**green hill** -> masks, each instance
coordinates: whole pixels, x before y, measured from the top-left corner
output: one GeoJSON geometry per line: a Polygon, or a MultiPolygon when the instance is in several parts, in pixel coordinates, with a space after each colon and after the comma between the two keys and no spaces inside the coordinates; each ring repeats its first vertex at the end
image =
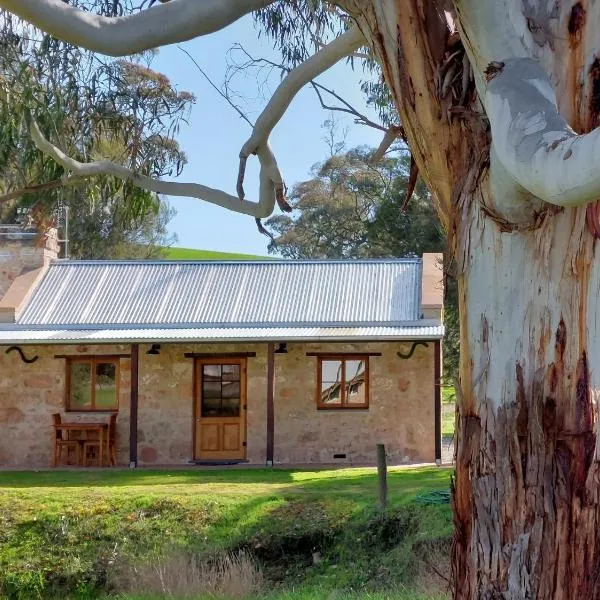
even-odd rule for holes
{"type": "Polygon", "coordinates": [[[173,247],[165,248],[165,254],[164,258],[174,260],[266,260],[271,260],[270,257],[254,255],[233,253],[173,247]]]}

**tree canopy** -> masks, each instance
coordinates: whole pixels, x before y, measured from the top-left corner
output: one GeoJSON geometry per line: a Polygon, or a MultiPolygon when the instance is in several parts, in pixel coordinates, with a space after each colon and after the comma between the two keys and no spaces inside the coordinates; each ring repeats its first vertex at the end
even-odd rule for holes
{"type": "Polygon", "coordinates": [[[153,240],[151,253],[160,252],[160,245],[170,242],[164,225],[173,211],[154,193],[109,176],[101,176],[93,179],[70,177],[64,167],[40,153],[28,133],[28,124],[33,114],[42,131],[59,139],[65,151],[81,160],[108,159],[124,163],[137,172],[157,177],[180,174],[187,159],[175,140],[181,120],[187,118],[193,95],[175,90],[166,77],[145,65],[152,56],[123,60],[98,59],[89,52],[54,39],[3,14],[0,23],[0,174],[1,199],[0,214],[4,219],[15,220],[15,211],[29,208],[33,217],[47,219],[59,202],[70,207],[70,255],[88,258],[123,256],[136,256],[139,252],[135,239],[153,240]]]}

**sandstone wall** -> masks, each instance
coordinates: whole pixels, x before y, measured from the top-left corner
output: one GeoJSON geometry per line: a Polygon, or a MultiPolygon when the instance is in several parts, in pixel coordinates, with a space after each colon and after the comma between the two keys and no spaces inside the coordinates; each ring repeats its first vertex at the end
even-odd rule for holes
{"type": "MultiPolygon", "coordinates": [[[[408,351],[410,343],[332,344],[290,344],[287,354],[275,354],[275,463],[375,463],[375,443],[386,443],[391,463],[434,462],[434,435],[433,342],[426,348],[419,346],[410,360],[402,360],[395,355],[398,350],[408,351]],[[368,410],[345,410],[325,411],[316,409],[317,358],[305,356],[307,352],[354,352],[382,352],[382,357],[370,357],[370,406],[368,410]],[[346,459],[334,459],[332,454],[346,454],[346,459]]],[[[185,352],[256,352],[256,357],[247,359],[247,456],[250,463],[264,464],[266,444],[266,348],[264,344],[163,344],[159,355],[146,355],[149,345],[140,345],[140,365],[138,440],[139,465],[184,465],[193,458],[194,396],[193,360],[184,357],[185,352]]],[[[50,465],[52,449],[51,413],[61,412],[65,420],[107,420],[105,413],[64,413],[65,360],[53,358],[58,354],[94,355],[129,352],[129,346],[56,346],[22,346],[27,356],[39,355],[39,360],[32,364],[24,364],[17,353],[5,354],[5,347],[0,347],[0,466],[38,467],[50,465]]],[[[121,465],[129,464],[129,421],[130,359],[121,359],[119,416],[117,422],[118,457],[121,465]]]]}
{"type": "MultiPolygon", "coordinates": [[[[65,392],[66,360],[53,358],[57,355],[77,355],[129,353],[129,346],[49,346],[21,346],[27,358],[39,357],[35,363],[24,364],[17,352],[5,353],[6,347],[0,346],[0,466],[47,467],[52,463],[53,439],[52,414],[58,412],[65,421],[80,421],[91,422],[108,420],[107,413],[95,413],[65,412],[65,392]]],[[[130,359],[120,358],[119,414],[117,422],[118,459],[121,464],[128,464],[128,455],[130,385],[130,359]]]]}

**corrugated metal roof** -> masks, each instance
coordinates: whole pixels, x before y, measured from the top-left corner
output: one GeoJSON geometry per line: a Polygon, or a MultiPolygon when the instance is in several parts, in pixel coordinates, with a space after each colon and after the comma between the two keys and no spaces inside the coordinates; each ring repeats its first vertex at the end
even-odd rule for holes
{"type": "Polygon", "coordinates": [[[444,333],[444,326],[428,324],[420,327],[337,327],[321,328],[315,327],[297,328],[287,327],[239,328],[235,327],[217,328],[198,328],[102,329],[86,330],[62,329],[44,330],[26,329],[0,330],[0,344],[34,343],[38,344],[77,343],[124,343],[137,342],[142,343],[165,342],[219,342],[236,341],[240,342],[271,341],[299,342],[304,341],[339,341],[430,340],[440,339],[444,333]]]}
{"type": "Polygon", "coordinates": [[[139,327],[232,327],[317,326],[324,327],[347,326],[399,326],[416,322],[420,318],[421,259],[337,261],[250,261],[246,262],[184,261],[58,261],[52,264],[16,324],[26,327],[92,329],[139,327]]]}

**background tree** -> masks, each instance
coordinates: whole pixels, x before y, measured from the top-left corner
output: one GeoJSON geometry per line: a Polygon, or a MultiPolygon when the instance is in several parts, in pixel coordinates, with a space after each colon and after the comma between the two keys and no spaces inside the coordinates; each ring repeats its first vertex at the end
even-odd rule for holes
{"type": "MultiPolygon", "coordinates": [[[[423,183],[419,180],[411,199],[407,202],[410,173],[410,155],[406,149],[391,154],[374,164],[371,160],[376,149],[362,147],[331,156],[313,167],[313,178],[295,185],[288,196],[293,213],[276,215],[266,220],[266,228],[273,237],[268,250],[291,259],[344,259],[419,256],[426,252],[444,252],[446,248],[445,236],[434,211],[429,193],[423,183]]],[[[457,373],[459,355],[456,286],[453,278],[447,276],[445,306],[447,329],[444,345],[444,378],[452,384],[457,373]]],[[[340,141],[333,144],[339,148],[340,141]]]]}
{"type": "Polygon", "coordinates": [[[36,218],[46,220],[59,201],[70,208],[70,256],[78,258],[111,258],[161,255],[161,248],[172,242],[165,225],[174,211],[156,194],[111,177],[98,177],[93,180],[64,177],[66,169],[39,153],[27,131],[28,116],[34,113],[41,127],[60,139],[70,154],[82,158],[109,159],[125,163],[138,172],[157,177],[179,174],[187,159],[175,140],[180,121],[186,118],[193,98],[189,93],[175,90],[167,78],[144,65],[151,57],[136,56],[135,61],[115,60],[99,60],[90,53],[56,40],[15,22],[4,14],[0,22],[0,135],[3,144],[0,154],[0,186],[4,194],[0,208],[2,220],[15,221],[15,212],[29,207],[36,218]],[[137,247],[138,241],[146,245],[143,249],[137,247]]]}
{"type": "Polygon", "coordinates": [[[456,258],[461,316],[461,352],[453,557],[455,598],[600,598],[600,468],[592,391],[600,388],[600,371],[590,367],[600,362],[600,321],[597,317],[600,267],[594,252],[600,232],[600,176],[599,84],[600,4],[592,1],[552,2],[541,0],[339,0],[323,3],[312,0],[174,0],[124,18],[109,19],[78,11],[59,0],[0,0],[0,6],[33,22],[49,33],[99,52],[124,55],[210,33],[253,11],[293,62],[303,61],[282,81],[241,150],[236,196],[198,185],[155,181],[116,164],[70,162],[33,122],[30,131],[40,150],[79,176],[111,174],[155,192],[180,192],[259,218],[270,215],[276,202],[286,209],[283,178],[268,144],[268,136],[299,89],[338,61],[356,55],[364,44],[381,66],[415,162],[430,192],[456,258]],[[259,202],[246,202],[243,185],[246,160],[255,154],[261,163],[259,202]]]}

